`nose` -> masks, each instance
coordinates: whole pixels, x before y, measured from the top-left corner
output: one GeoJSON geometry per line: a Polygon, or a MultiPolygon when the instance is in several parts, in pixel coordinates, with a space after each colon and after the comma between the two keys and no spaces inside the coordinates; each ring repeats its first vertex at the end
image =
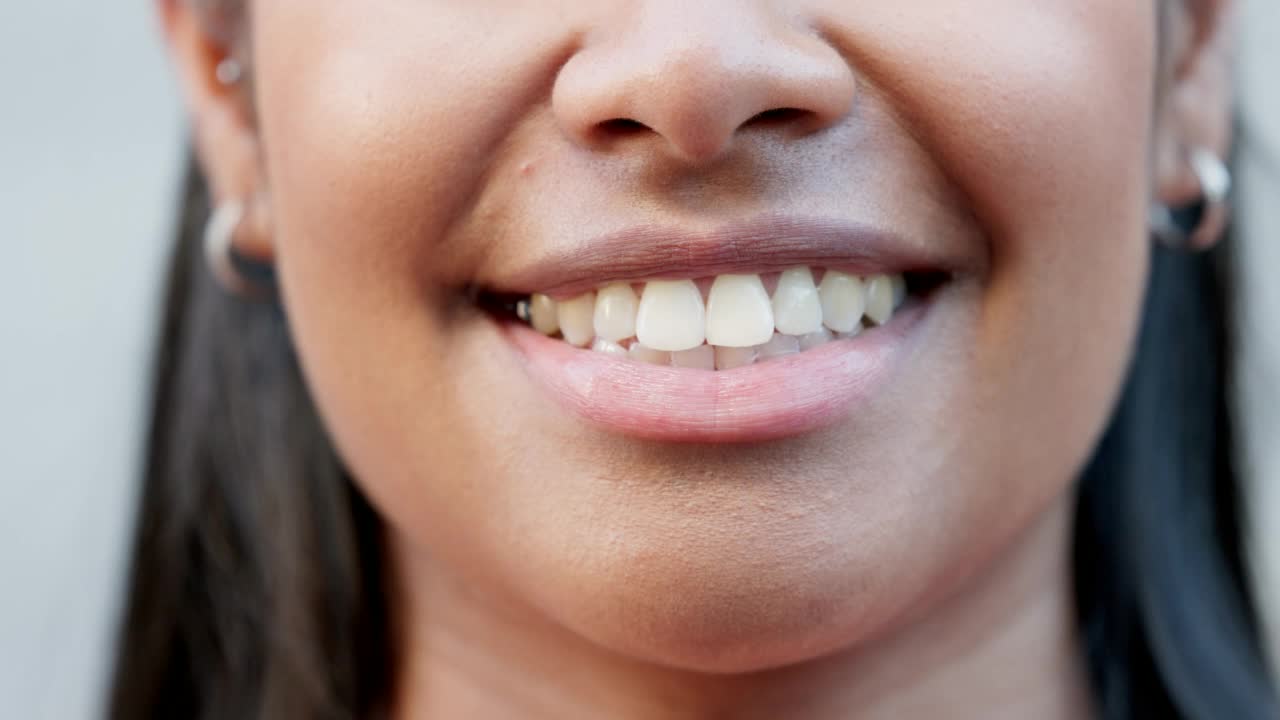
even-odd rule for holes
{"type": "Polygon", "coordinates": [[[720,0],[654,0],[628,3],[629,12],[584,34],[583,46],[562,66],[553,90],[552,108],[562,129],[575,143],[599,151],[627,144],[654,145],[680,161],[692,164],[706,163],[726,154],[742,131],[755,127],[800,137],[832,126],[849,113],[855,100],[856,78],[842,56],[816,33],[766,8],[769,3],[720,0]]]}

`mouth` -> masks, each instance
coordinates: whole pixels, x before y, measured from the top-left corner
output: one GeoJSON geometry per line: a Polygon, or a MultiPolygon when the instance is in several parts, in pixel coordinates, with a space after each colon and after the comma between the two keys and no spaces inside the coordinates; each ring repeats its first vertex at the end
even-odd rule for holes
{"type": "Polygon", "coordinates": [[[477,301],[497,323],[528,375],[565,409],[603,430],[642,439],[686,443],[758,442],[796,436],[837,423],[887,383],[923,317],[956,274],[966,269],[965,260],[883,234],[834,224],[766,221],[699,235],[649,229],[610,236],[532,266],[506,282],[475,292],[477,301]]]}

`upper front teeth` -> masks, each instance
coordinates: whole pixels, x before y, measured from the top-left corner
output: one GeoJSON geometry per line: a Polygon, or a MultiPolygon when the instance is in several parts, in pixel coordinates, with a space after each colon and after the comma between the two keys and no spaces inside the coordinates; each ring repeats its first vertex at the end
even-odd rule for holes
{"type": "Polygon", "coordinates": [[[538,332],[548,335],[560,333],[568,343],[645,362],[706,369],[729,369],[813,348],[833,339],[833,333],[848,337],[862,331],[864,321],[881,326],[888,322],[907,294],[902,275],[878,275],[864,278],[838,271],[827,271],[817,285],[810,267],[798,267],[780,273],[771,298],[759,274],[729,274],[713,279],[705,303],[699,285],[691,280],[657,280],[646,283],[638,297],[631,283],[617,282],[559,303],[544,294],[534,294],[525,306],[527,319],[538,332]]]}
{"type": "Polygon", "coordinates": [[[706,340],[708,344],[721,347],[748,348],[767,343],[774,333],[775,320],[770,298],[759,275],[723,275],[716,278],[711,287],[707,303],[706,328],[706,340]]]}
{"type": "Polygon", "coordinates": [[[673,281],[654,281],[647,284],[641,297],[636,318],[636,336],[640,343],[656,350],[676,352],[691,349],[703,344],[707,331],[706,313],[701,294],[694,282],[690,280],[673,281]]]}

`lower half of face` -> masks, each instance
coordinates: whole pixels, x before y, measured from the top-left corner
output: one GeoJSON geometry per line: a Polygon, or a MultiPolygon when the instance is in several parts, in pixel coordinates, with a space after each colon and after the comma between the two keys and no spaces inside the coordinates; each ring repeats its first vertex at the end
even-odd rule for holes
{"type": "Polygon", "coordinates": [[[334,0],[301,4],[264,0],[253,8],[260,113],[286,304],[310,383],[344,459],[398,534],[449,571],[498,589],[589,638],[633,656],[699,669],[750,670],[829,651],[879,631],[990,560],[1066,489],[1102,429],[1127,360],[1145,273],[1146,167],[1154,72],[1154,9],[1136,0],[838,2],[754,3],[576,2],[382,3],[376,12],[334,0]]]}

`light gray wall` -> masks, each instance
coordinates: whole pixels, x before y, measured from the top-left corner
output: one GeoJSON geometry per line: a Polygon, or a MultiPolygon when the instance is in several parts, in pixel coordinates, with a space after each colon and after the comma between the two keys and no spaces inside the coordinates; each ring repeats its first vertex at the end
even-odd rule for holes
{"type": "Polygon", "coordinates": [[[1248,473],[1250,563],[1261,607],[1267,610],[1262,619],[1274,668],[1280,670],[1280,424],[1280,284],[1275,279],[1280,266],[1280,45],[1280,0],[1246,0],[1247,22],[1242,24],[1241,85],[1241,121],[1245,143],[1237,170],[1240,181],[1235,205],[1241,225],[1237,278],[1242,298],[1238,320],[1241,346],[1236,365],[1237,409],[1244,421],[1241,434],[1244,466],[1248,473]]]}
{"type": "Polygon", "coordinates": [[[0,0],[0,627],[0,717],[61,720],[96,717],[133,502],[149,347],[155,322],[156,297],[182,140],[178,107],[153,27],[152,4],[144,0],[0,0]]]}

